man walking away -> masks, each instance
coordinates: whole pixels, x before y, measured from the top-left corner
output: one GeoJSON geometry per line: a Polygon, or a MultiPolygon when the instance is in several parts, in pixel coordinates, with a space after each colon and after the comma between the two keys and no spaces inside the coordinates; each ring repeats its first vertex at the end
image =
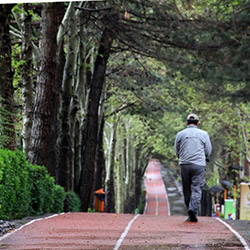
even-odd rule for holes
{"type": "Polygon", "coordinates": [[[205,131],[197,128],[199,124],[199,117],[195,114],[189,114],[186,121],[187,127],[183,130],[177,133],[175,140],[175,153],[179,159],[179,163],[181,171],[182,183],[185,203],[187,207],[188,211],[188,217],[187,221],[198,222],[197,215],[202,193],[202,188],[204,184],[205,180],[205,173],[206,161],[211,153],[212,147],[208,133],[205,131]]]}

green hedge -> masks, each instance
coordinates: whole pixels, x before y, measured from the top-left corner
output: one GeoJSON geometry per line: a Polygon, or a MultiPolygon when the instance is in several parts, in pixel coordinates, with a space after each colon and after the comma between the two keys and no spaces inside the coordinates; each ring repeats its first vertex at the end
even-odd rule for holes
{"type": "Polygon", "coordinates": [[[67,192],[67,194],[69,197],[70,211],[73,212],[77,212],[81,211],[81,202],[77,194],[72,191],[68,191],[70,192],[67,192]]]}
{"type": "MultiPolygon", "coordinates": [[[[22,151],[11,151],[4,149],[0,149],[0,219],[11,219],[22,218],[26,216],[33,216],[45,213],[59,213],[63,211],[66,194],[63,187],[55,184],[54,178],[50,176],[46,168],[28,163],[22,151]]],[[[70,192],[69,197],[73,197],[70,200],[70,211],[80,211],[80,202],[78,197],[75,193],[70,192]]]]}

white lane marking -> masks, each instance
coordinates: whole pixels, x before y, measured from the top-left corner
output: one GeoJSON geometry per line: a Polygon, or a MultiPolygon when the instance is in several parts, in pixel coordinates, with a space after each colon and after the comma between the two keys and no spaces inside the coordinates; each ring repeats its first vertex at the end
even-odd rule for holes
{"type": "Polygon", "coordinates": [[[170,205],[168,197],[168,192],[165,186],[162,176],[161,172],[160,171],[161,176],[162,184],[164,188],[165,197],[166,199],[168,212],[168,216],[172,215],[171,214],[170,205]]]}
{"type": "MultiPolygon", "coordinates": [[[[168,210],[168,216],[172,215],[171,214],[170,207],[170,203],[169,202],[167,190],[165,188],[165,184],[163,183],[164,188],[164,191],[166,199],[168,210]]],[[[163,179],[162,181],[163,182],[163,179]]]]}
{"type": "Polygon", "coordinates": [[[140,214],[136,214],[138,215],[135,215],[131,221],[130,221],[122,234],[116,244],[114,248],[114,250],[118,250],[122,242],[125,238],[134,221],[140,216],[140,214]]]}
{"type": "Polygon", "coordinates": [[[43,220],[58,216],[59,215],[61,215],[65,213],[61,213],[59,214],[55,214],[47,217],[41,218],[36,219],[29,222],[23,225],[17,229],[11,232],[6,234],[1,237],[0,236],[0,241],[1,241],[6,238],[20,230],[29,225],[37,221],[43,220]]]}
{"type": "Polygon", "coordinates": [[[250,247],[249,249],[248,245],[242,236],[236,231],[228,224],[219,218],[216,218],[216,219],[226,226],[232,233],[234,233],[235,236],[240,240],[243,245],[245,250],[250,250],[250,247]]]}

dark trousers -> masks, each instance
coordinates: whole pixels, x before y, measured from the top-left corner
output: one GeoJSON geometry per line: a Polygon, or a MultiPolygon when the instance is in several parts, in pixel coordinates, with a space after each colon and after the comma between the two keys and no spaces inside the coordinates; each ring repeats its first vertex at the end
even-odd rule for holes
{"type": "Polygon", "coordinates": [[[198,215],[198,210],[202,194],[202,188],[204,184],[205,168],[204,166],[199,166],[192,164],[182,164],[184,165],[180,165],[181,171],[182,182],[184,198],[185,202],[186,205],[188,210],[193,210],[196,215],[198,215]]]}

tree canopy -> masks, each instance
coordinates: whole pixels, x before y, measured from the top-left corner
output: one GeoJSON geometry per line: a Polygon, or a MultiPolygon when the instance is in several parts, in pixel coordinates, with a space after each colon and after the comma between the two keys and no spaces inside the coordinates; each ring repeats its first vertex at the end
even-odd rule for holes
{"type": "Polygon", "coordinates": [[[177,171],[177,160],[173,149],[174,139],[177,132],[184,127],[187,114],[193,112],[198,114],[201,119],[201,128],[207,130],[210,135],[214,148],[206,178],[210,181],[216,168],[220,170],[220,178],[225,178],[230,164],[244,165],[244,171],[239,174],[239,179],[249,178],[249,81],[250,3],[246,0],[223,1],[173,0],[129,1],[95,1],[1,5],[0,14],[1,21],[0,66],[1,70],[0,115],[1,147],[13,149],[18,147],[22,149],[31,163],[45,165],[49,172],[66,191],[73,190],[79,194],[82,202],[82,210],[86,211],[93,206],[93,190],[106,187],[106,211],[132,212],[138,206],[142,179],[146,163],[150,157],[156,157],[172,166],[177,171]]]}

